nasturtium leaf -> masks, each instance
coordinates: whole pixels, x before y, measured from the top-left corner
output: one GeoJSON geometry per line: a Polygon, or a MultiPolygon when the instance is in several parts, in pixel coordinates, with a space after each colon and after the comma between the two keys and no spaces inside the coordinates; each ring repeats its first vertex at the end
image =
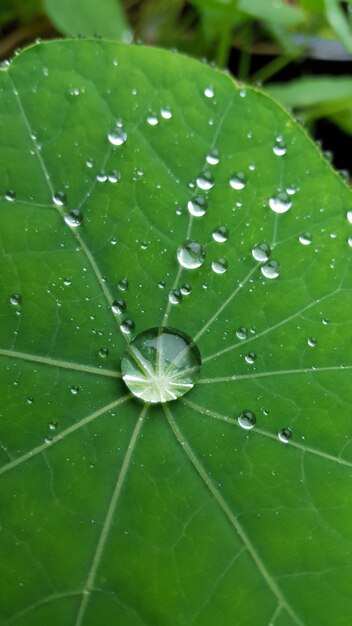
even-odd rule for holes
{"type": "Polygon", "coordinates": [[[87,37],[100,36],[126,42],[131,40],[131,34],[122,5],[119,0],[100,0],[98,6],[96,0],[44,0],[44,4],[47,14],[59,31],[69,36],[75,36],[79,35],[87,37]]]}
{"type": "Polygon", "coordinates": [[[240,624],[244,626],[346,626],[352,614],[351,419],[352,386],[351,193],[297,123],[271,99],[255,89],[238,87],[231,77],[198,62],[161,50],[92,41],[68,41],[40,44],[20,54],[0,76],[1,194],[0,208],[1,432],[1,614],[2,624],[80,626],[204,626],[240,624]],[[141,373],[165,391],[165,379],[179,367],[183,385],[192,374],[192,390],[165,404],[145,404],[131,394],[121,377],[121,358],[132,360],[130,340],[142,334],[134,343],[141,373]],[[177,333],[202,356],[199,375],[184,361],[177,333]],[[167,348],[158,352],[158,337],[167,334],[167,348]]]}

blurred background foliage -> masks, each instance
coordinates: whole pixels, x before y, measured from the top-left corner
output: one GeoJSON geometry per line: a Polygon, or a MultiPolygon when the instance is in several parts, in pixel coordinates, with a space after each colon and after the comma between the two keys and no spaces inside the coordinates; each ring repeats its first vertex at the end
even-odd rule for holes
{"type": "Polygon", "coordinates": [[[4,63],[23,46],[38,39],[46,39],[60,36],[101,37],[127,42],[145,43],[178,50],[228,69],[238,80],[261,86],[298,117],[314,137],[322,142],[324,149],[329,151],[337,167],[346,171],[350,164],[352,125],[352,1],[324,0],[98,0],[0,0],[0,56],[4,63]]]}

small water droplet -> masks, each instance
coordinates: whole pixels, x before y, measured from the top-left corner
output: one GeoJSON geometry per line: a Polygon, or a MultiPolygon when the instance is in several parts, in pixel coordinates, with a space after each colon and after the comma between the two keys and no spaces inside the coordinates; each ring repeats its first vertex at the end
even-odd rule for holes
{"type": "Polygon", "coordinates": [[[156,115],[152,113],[149,113],[147,117],[147,122],[149,125],[154,126],[158,125],[159,121],[156,115]]]}
{"type": "Polygon", "coordinates": [[[238,422],[241,427],[247,430],[251,429],[255,426],[256,422],[256,417],[254,413],[250,411],[243,411],[238,417],[238,422]]]}
{"type": "Polygon", "coordinates": [[[180,290],[176,289],[170,291],[168,297],[169,301],[171,304],[176,305],[180,303],[182,299],[182,295],[180,290]]]}
{"type": "Polygon", "coordinates": [[[98,353],[98,354],[101,359],[105,359],[107,358],[109,354],[109,350],[106,348],[101,348],[98,353]]]}
{"type": "Polygon", "coordinates": [[[212,86],[207,86],[204,90],[204,95],[208,98],[213,98],[215,94],[214,87],[212,86]]]}
{"type": "Polygon", "coordinates": [[[121,278],[117,284],[118,289],[121,291],[126,291],[128,288],[129,283],[127,278],[121,278]]]}
{"type": "Polygon", "coordinates": [[[241,327],[236,330],[236,335],[238,339],[243,340],[247,339],[248,335],[248,332],[246,328],[245,327],[241,327]]]}
{"type": "Polygon", "coordinates": [[[71,389],[70,390],[73,395],[77,395],[79,392],[79,387],[75,386],[71,386],[71,389]]]}
{"type": "Polygon", "coordinates": [[[22,302],[22,298],[20,294],[12,294],[9,300],[11,305],[12,304],[14,306],[20,306],[22,302]]]}
{"type": "Polygon", "coordinates": [[[352,210],[348,210],[346,215],[348,222],[352,224],[352,210]]]}
{"type": "Polygon", "coordinates": [[[280,267],[277,261],[271,260],[273,261],[269,261],[264,265],[260,268],[262,273],[264,277],[269,279],[273,279],[277,278],[280,274],[280,267]]]}
{"type": "Polygon", "coordinates": [[[299,236],[299,242],[303,245],[307,246],[311,244],[312,242],[312,235],[309,233],[304,233],[299,236]]]}
{"type": "Polygon", "coordinates": [[[246,183],[245,179],[245,175],[240,172],[235,174],[230,178],[229,182],[231,187],[236,190],[241,190],[245,188],[246,183]]]}
{"type": "Polygon", "coordinates": [[[197,241],[191,240],[187,240],[177,249],[177,258],[181,266],[187,269],[195,269],[200,267],[203,265],[205,258],[205,253],[203,248],[197,241]]]}
{"type": "Polygon", "coordinates": [[[7,190],[4,195],[4,199],[10,202],[11,202],[15,201],[16,197],[16,192],[13,190],[7,190]]]}
{"type": "Polygon", "coordinates": [[[115,246],[117,243],[117,239],[118,238],[114,237],[110,240],[111,245],[115,246]]]}
{"type": "Polygon", "coordinates": [[[192,289],[190,285],[189,284],[186,284],[182,285],[181,289],[180,289],[182,296],[187,296],[191,294],[192,289]]]}
{"type": "Polygon", "coordinates": [[[55,205],[61,207],[65,205],[67,200],[66,197],[65,193],[61,191],[59,191],[55,193],[54,194],[52,198],[52,199],[55,205]]]}
{"type": "Polygon", "coordinates": [[[64,285],[66,286],[70,286],[72,282],[73,281],[69,278],[65,278],[63,281],[64,285]]]}
{"type": "Polygon", "coordinates": [[[117,122],[116,126],[115,127],[108,135],[108,139],[111,144],[115,146],[120,146],[124,144],[127,140],[128,135],[127,134],[127,133],[124,129],[122,122],[117,122]]]}
{"type": "Polygon", "coordinates": [[[112,304],[111,308],[114,314],[119,316],[123,314],[123,313],[126,309],[126,303],[124,300],[120,299],[116,299],[112,304]]]}
{"type": "Polygon", "coordinates": [[[280,214],[286,213],[292,206],[292,202],[286,192],[280,192],[278,195],[269,199],[269,206],[275,213],[280,214]]]}
{"type": "Polygon", "coordinates": [[[27,400],[27,404],[31,405],[31,403],[32,405],[34,401],[33,397],[28,397],[27,400]]]}
{"type": "Polygon", "coordinates": [[[115,170],[114,170],[109,174],[108,175],[108,181],[112,183],[116,183],[120,181],[121,177],[121,173],[119,171],[115,170]]]}
{"type": "Polygon", "coordinates": [[[244,357],[247,364],[253,365],[256,359],[257,358],[255,353],[254,352],[250,352],[246,354],[245,357],[244,357]]]}
{"type": "Polygon", "coordinates": [[[252,249],[252,255],[255,260],[259,262],[265,262],[269,260],[270,255],[271,251],[269,245],[264,242],[265,243],[256,244],[252,249]]]}
{"type": "Polygon", "coordinates": [[[218,243],[223,243],[227,241],[228,240],[229,232],[227,227],[225,226],[218,226],[212,233],[212,239],[218,243]]]}
{"type": "Polygon", "coordinates": [[[215,165],[219,164],[220,159],[219,158],[219,154],[217,150],[213,150],[211,153],[206,156],[206,160],[209,165],[215,165]]]}
{"type": "Polygon", "coordinates": [[[352,236],[350,236],[347,241],[349,246],[352,247],[352,236]]]}
{"type": "Polygon", "coordinates": [[[317,339],[313,337],[309,337],[307,341],[308,346],[311,347],[316,347],[317,343],[317,339]]]}
{"type": "Polygon", "coordinates": [[[197,187],[205,191],[207,191],[213,188],[214,186],[214,182],[212,176],[210,172],[203,172],[197,177],[196,181],[197,187]]]}
{"type": "Polygon", "coordinates": [[[68,213],[67,212],[64,216],[64,220],[67,225],[72,228],[76,228],[80,226],[82,224],[83,220],[83,216],[81,212],[77,209],[74,209],[68,213]]]}
{"type": "Polygon", "coordinates": [[[273,147],[273,151],[276,156],[282,156],[286,154],[287,150],[287,148],[284,140],[282,136],[280,135],[276,137],[275,142],[273,147]]]}
{"type": "Polygon", "coordinates": [[[188,201],[187,206],[189,212],[192,216],[196,217],[200,217],[204,215],[206,213],[207,209],[207,204],[206,199],[201,196],[196,196],[196,197],[188,201]]]}
{"type": "Polygon", "coordinates": [[[58,425],[58,422],[54,421],[53,421],[49,423],[49,430],[53,431],[57,429],[58,425]]]}
{"type": "Polygon", "coordinates": [[[220,258],[220,259],[213,261],[211,265],[213,271],[217,274],[222,274],[226,272],[228,268],[228,264],[226,260],[224,258],[220,258]]]}
{"type": "Polygon", "coordinates": [[[93,168],[95,164],[95,163],[94,159],[90,158],[86,160],[86,166],[89,168],[93,168]]]}
{"type": "Polygon", "coordinates": [[[120,324],[120,330],[125,334],[131,334],[133,331],[135,327],[135,324],[133,320],[129,319],[125,320],[120,324]]]}
{"type": "Polygon", "coordinates": [[[168,120],[172,118],[172,111],[168,108],[162,108],[160,112],[162,118],[166,120],[168,120]]]}
{"type": "Polygon", "coordinates": [[[284,427],[286,428],[282,428],[278,433],[278,437],[281,442],[287,444],[292,438],[292,430],[288,427],[284,427]]]}

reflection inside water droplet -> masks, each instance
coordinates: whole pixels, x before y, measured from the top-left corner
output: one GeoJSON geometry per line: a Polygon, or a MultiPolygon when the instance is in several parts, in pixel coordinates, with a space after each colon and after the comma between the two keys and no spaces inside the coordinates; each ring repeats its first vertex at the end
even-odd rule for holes
{"type": "Polygon", "coordinates": [[[146,330],[136,336],[128,346],[121,361],[121,368],[123,380],[134,396],[148,403],[161,403],[175,400],[185,394],[192,389],[199,375],[201,360],[198,348],[187,335],[173,328],[162,327],[146,330]]]}

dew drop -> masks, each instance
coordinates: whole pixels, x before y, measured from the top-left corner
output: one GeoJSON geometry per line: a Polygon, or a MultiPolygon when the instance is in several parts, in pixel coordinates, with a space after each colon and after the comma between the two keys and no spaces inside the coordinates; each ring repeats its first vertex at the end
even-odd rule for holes
{"type": "Polygon", "coordinates": [[[119,171],[115,170],[113,170],[107,177],[108,181],[112,183],[116,183],[120,181],[121,177],[121,173],[119,171]]]}
{"type": "Polygon", "coordinates": [[[108,357],[109,353],[108,349],[106,348],[101,348],[98,353],[99,357],[102,359],[106,359],[108,357]]]}
{"type": "Polygon", "coordinates": [[[4,197],[5,200],[11,202],[15,201],[16,197],[16,192],[13,190],[9,190],[5,192],[4,197]]]}
{"type": "Polygon", "coordinates": [[[222,274],[226,272],[228,268],[228,264],[226,260],[224,258],[220,258],[220,259],[213,261],[211,265],[213,271],[217,274],[222,274]]]}
{"type": "Polygon", "coordinates": [[[64,216],[64,220],[67,225],[71,228],[76,228],[80,226],[82,224],[83,220],[83,216],[81,212],[77,209],[74,209],[68,213],[67,212],[64,216]]]}
{"type": "Polygon", "coordinates": [[[59,424],[55,421],[53,421],[49,423],[49,430],[53,431],[57,429],[58,425],[59,424]]]}
{"type": "Polygon", "coordinates": [[[348,210],[346,215],[348,222],[352,224],[352,210],[348,210]]]}
{"type": "Polygon", "coordinates": [[[274,279],[278,277],[280,273],[280,267],[278,263],[273,260],[266,263],[260,268],[262,273],[264,277],[270,279],[274,279]]]}
{"type": "Polygon", "coordinates": [[[292,438],[292,431],[290,428],[286,427],[284,428],[282,428],[278,433],[278,437],[281,442],[287,444],[292,438]]]}
{"type": "Polygon", "coordinates": [[[246,184],[245,177],[243,173],[240,172],[235,174],[231,177],[229,182],[231,187],[236,190],[240,190],[244,189],[246,184]]]}
{"type": "Polygon", "coordinates": [[[130,319],[125,319],[120,325],[120,331],[127,335],[132,333],[135,327],[135,323],[134,321],[130,319]]]}
{"type": "Polygon", "coordinates": [[[280,214],[286,213],[292,206],[292,202],[286,192],[280,192],[278,195],[269,199],[269,206],[275,213],[280,214]]]}
{"type": "Polygon", "coordinates": [[[247,364],[253,365],[256,359],[257,358],[255,353],[253,352],[249,352],[249,353],[244,356],[246,357],[244,357],[247,364]]]}
{"type": "Polygon", "coordinates": [[[127,140],[127,133],[124,129],[122,122],[118,122],[115,127],[108,135],[108,139],[111,144],[115,146],[120,146],[124,144],[127,140]]]}
{"type": "Polygon", "coordinates": [[[350,236],[347,241],[350,248],[351,246],[352,248],[352,236],[350,236]]]}
{"type": "Polygon", "coordinates": [[[311,244],[312,242],[312,237],[310,233],[304,233],[299,236],[299,242],[303,245],[307,246],[311,244]]]}
{"type": "Polygon", "coordinates": [[[271,251],[269,245],[265,243],[259,243],[261,244],[256,244],[252,249],[252,255],[255,260],[259,262],[265,262],[269,260],[270,255],[271,251]]]}
{"type": "Polygon", "coordinates": [[[218,226],[212,233],[212,237],[215,242],[219,243],[223,243],[227,241],[228,239],[229,234],[228,229],[226,226],[218,226]]]}
{"type": "Polygon", "coordinates": [[[158,125],[159,121],[156,115],[152,113],[149,113],[147,117],[147,122],[149,125],[154,126],[158,125]]]}
{"type": "Polygon", "coordinates": [[[71,386],[71,390],[70,388],[72,394],[75,395],[77,395],[79,392],[79,387],[75,386],[71,386]]]}
{"type": "Polygon", "coordinates": [[[206,199],[201,196],[196,196],[196,197],[188,201],[187,206],[189,212],[192,216],[196,217],[200,217],[204,215],[206,213],[207,209],[207,204],[206,199]]]}
{"type": "Polygon", "coordinates": [[[57,191],[52,197],[52,199],[55,205],[61,207],[65,205],[67,200],[66,197],[65,193],[61,191],[57,191]]]}
{"type": "Polygon", "coordinates": [[[309,347],[316,347],[317,343],[317,339],[313,337],[309,337],[311,338],[308,338],[307,343],[309,347]]]}
{"type": "Polygon", "coordinates": [[[180,290],[176,289],[169,291],[169,293],[168,298],[170,303],[174,305],[176,305],[180,303],[182,299],[182,294],[180,290]]]}
{"type": "Polygon", "coordinates": [[[213,98],[215,94],[214,87],[212,86],[207,86],[204,90],[204,95],[208,98],[213,98]]]}
{"type": "Polygon", "coordinates": [[[203,172],[197,177],[196,182],[197,186],[202,190],[207,191],[213,188],[214,186],[214,182],[212,176],[210,172],[203,172]]]}
{"type": "Polygon", "coordinates": [[[187,240],[177,249],[177,258],[180,265],[186,269],[196,269],[202,266],[204,262],[205,258],[205,253],[203,248],[197,241],[191,240],[187,240]]]}
{"type": "Polygon", "coordinates": [[[182,296],[187,296],[191,294],[192,289],[190,285],[189,284],[186,284],[182,285],[181,289],[180,289],[182,296]]]}
{"type": "Polygon", "coordinates": [[[219,164],[220,159],[219,158],[219,154],[217,150],[215,150],[206,156],[206,160],[209,165],[215,165],[219,164]]]}
{"type": "Polygon", "coordinates": [[[162,108],[160,112],[162,118],[166,120],[168,120],[172,118],[172,111],[168,108],[162,108]]]}
{"type": "Polygon", "coordinates": [[[126,302],[122,299],[115,299],[111,306],[112,311],[114,314],[119,316],[122,315],[126,308],[126,302]]]}
{"type": "Polygon", "coordinates": [[[246,328],[245,327],[241,327],[236,330],[236,335],[238,339],[243,340],[247,339],[248,335],[248,332],[246,328]]]}
{"type": "Polygon", "coordinates": [[[282,136],[280,135],[276,137],[275,142],[273,147],[273,151],[276,156],[282,156],[286,154],[287,150],[287,148],[284,140],[282,136]]]}
{"type": "Polygon", "coordinates": [[[126,291],[128,288],[129,283],[127,278],[123,278],[118,282],[117,286],[120,291],[126,291]]]}
{"type": "Polygon", "coordinates": [[[192,340],[185,334],[173,328],[161,327],[163,328],[152,328],[137,335],[129,344],[122,358],[121,365],[122,377],[125,383],[134,396],[147,403],[162,403],[174,400],[184,395],[193,388],[199,375],[201,360],[199,350],[192,340]]]}
{"type": "Polygon", "coordinates": [[[16,307],[21,305],[22,301],[22,298],[20,294],[12,294],[9,300],[11,305],[16,306],[16,307]]]}
{"type": "Polygon", "coordinates": [[[254,413],[250,411],[243,411],[238,417],[238,422],[241,427],[247,430],[251,429],[255,426],[256,422],[256,417],[254,413]]]}

